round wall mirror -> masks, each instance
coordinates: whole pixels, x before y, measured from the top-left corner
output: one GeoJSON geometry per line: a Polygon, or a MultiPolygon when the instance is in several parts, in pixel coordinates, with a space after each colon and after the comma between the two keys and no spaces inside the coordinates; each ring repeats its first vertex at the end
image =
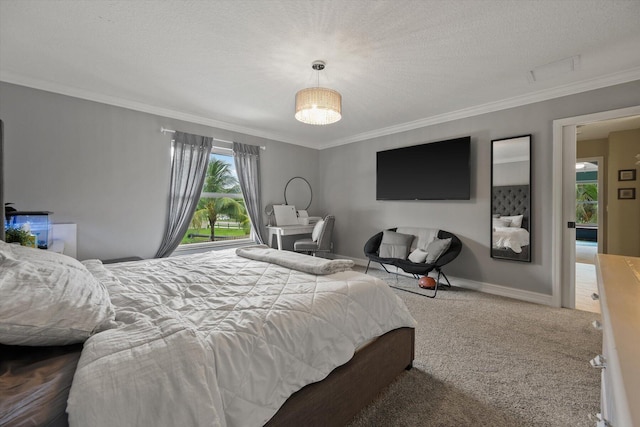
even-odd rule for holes
{"type": "Polygon", "coordinates": [[[310,207],[312,200],[312,188],[308,181],[305,178],[297,176],[290,179],[286,184],[284,192],[285,204],[295,206],[297,210],[306,210],[310,207]]]}
{"type": "Polygon", "coordinates": [[[273,204],[267,204],[264,211],[268,218],[268,222],[267,226],[272,226],[272,219],[274,212],[273,204]]]}

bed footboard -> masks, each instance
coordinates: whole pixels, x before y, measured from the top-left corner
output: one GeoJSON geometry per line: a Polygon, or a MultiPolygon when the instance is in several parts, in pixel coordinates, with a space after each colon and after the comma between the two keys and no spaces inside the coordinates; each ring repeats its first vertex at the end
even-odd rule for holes
{"type": "Polygon", "coordinates": [[[403,370],[411,368],[414,357],[415,328],[399,328],[385,334],[358,351],[350,361],[334,370],[322,381],[308,385],[292,395],[265,426],[269,427],[298,425],[313,426],[342,426],[346,424],[365,407],[375,399],[379,393],[395,379],[403,370]]]}

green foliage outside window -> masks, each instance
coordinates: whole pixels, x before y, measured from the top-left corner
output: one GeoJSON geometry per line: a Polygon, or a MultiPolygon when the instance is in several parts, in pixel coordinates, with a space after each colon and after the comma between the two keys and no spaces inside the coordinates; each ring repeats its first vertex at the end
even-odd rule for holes
{"type": "Polygon", "coordinates": [[[598,206],[598,188],[597,183],[576,183],[576,224],[597,224],[598,220],[597,216],[598,206]]]}
{"type": "MultiPolygon", "coordinates": [[[[188,229],[181,243],[185,244],[206,241],[212,241],[229,238],[248,238],[251,224],[243,200],[232,197],[201,197],[188,229]]],[[[223,193],[236,194],[242,193],[237,180],[232,172],[230,164],[220,159],[212,158],[208,167],[203,189],[204,193],[223,193]]]]}

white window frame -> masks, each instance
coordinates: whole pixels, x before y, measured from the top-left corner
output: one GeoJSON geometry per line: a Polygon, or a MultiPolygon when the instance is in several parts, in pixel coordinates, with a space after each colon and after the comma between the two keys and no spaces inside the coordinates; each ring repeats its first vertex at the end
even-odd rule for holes
{"type": "MultiPolygon", "coordinates": [[[[187,252],[202,252],[214,249],[221,249],[226,247],[243,246],[249,243],[253,243],[250,237],[243,239],[239,239],[225,240],[213,242],[206,242],[183,244],[178,245],[173,254],[184,254],[187,252]]],[[[199,198],[207,197],[206,198],[226,197],[239,198],[244,199],[243,194],[241,193],[222,193],[202,192],[199,198]]],[[[211,152],[211,154],[233,157],[232,150],[227,148],[213,146],[211,152]]]]}

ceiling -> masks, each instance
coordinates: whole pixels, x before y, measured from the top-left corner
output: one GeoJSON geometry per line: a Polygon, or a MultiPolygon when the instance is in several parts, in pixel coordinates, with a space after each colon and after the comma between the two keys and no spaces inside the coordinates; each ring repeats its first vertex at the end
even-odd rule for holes
{"type": "Polygon", "coordinates": [[[609,133],[613,132],[636,129],[640,129],[640,116],[628,116],[619,118],[594,122],[584,125],[577,126],[577,141],[599,139],[608,139],[609,133]]]}
{"type": "Polygon", "coordinates": [[[640,79],[640,1],[604,0],[458,0],[374,1],[370,0],[170,1],[47,1],[0,0],[0,80],[239,132],[320,149],[592,89],[640,79]],[[343,95],[343,120],[327,126],[305,125],[294,120],[294,99],[296,91],[316,84],[316,76],[310,66],[314,60],[326,60],[327,68],[320,74],[320,85],[337,90],[343,95]]]}

